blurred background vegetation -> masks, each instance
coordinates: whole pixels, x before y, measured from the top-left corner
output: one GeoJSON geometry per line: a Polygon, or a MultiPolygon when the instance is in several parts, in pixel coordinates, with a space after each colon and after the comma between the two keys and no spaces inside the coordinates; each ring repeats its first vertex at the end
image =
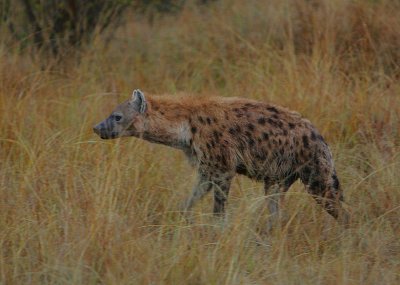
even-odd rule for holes
{"type": "MultiPolygon", "coordinates": [[[[103,33],[105,29],[109,27],[114,28],[123,23],[123,14],[129,10],[146,14],[151,22],[156,14],[167,13],[175,13],[181,10],[185,4],[185,0],[109,0],[89,1],[67,0],[20,0],[16,1],[4,0],[0,3],[0,13],[1,24],[7,26],[9,31],[15,40],[34,45],[39,50],[51,51],[55,57],[60,54],[60,51],[66,48],[78,48],[85,44],[89,44],[95,35],[103,33]]],[[[198,3],[205,4],[210,1],[202,0],[198,3]]]]}
{"type": "MultiPolygon", "coordinates": [[[[255,20],[260,29],[262,24],[264,29],[256,30],[258,37],[278,48],[282,49],[285,44],[286,37],[290,36],[293,41],[293,47],[297,53],[311,54],[316,47],[331,36],[335,44],[325,48],[345,55],[345,60],[359,58],[363,61],[368,60],[386,70],[393,71],[399,64],[400,52],[398,46],[400,37],[396,30],[398,24],[396,19],[399,2],[383,0],[349,1],[344,6],[342,1],[332,1],[331,5],[324,1],[314,1],[289,1],[279,4],[275,1],[265,2],[266,10],[259,10],[255,20]],[[329,22],[330,12],[329,6],[336,6],[335,26],[326,26],[329,22]],[[280,22],[276,22],[278,14],[272,15],[276,8],[285,10],[287,18],[280,22]],[[322,26],[315,26],[316,21],[322,26]]],[[[85,44],[90,44],[94,37],[103,33],[109,28],[108,35],[112,34],[116,27],[123,24],[127,17],[145,17],[152,24],[155,17],[159,17],[165,14],[173,14],[175,18],[179,18],[178,13],[194,4],[201,5],[213,4],[218,0],[198,0],[194,1],[178,0],[107,0],[91,1],[63,0],[2,0],[0,4],[0,18],[3,30],[7,29],[13,39],[25,45],[34,45],[36,49],[51,52],[56,56],[65,50],[78,48],[85,44]]],[[[217,5],[227,8],[230,1],[223,1],[217,5]]],[[[239,14],[231,16],[238,18],[245,18],[239,14]]],[[[251,28],[248,22],[243,28],[251,28]]],[[[254,6],[260,5],[253,2],[254,6]]]]}

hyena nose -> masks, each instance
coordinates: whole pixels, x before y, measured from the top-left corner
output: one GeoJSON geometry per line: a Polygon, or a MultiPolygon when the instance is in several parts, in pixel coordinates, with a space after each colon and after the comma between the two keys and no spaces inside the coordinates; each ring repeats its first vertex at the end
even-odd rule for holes
{"type": "Polygon", "coordinates": [[[100,124],[95,126],[94,125],[93,130],[96,134],[100,135],[101,128],[100,124]]]}

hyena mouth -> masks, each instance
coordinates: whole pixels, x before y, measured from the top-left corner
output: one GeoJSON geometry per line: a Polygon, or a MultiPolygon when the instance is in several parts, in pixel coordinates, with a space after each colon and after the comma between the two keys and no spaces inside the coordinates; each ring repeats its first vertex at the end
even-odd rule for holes
{"type": "Polygon", "coordinates": [[[111,132],[110,134],[106,134],[104,133],[100,134],[100,138],[103,139],[114,139],[118,137],[118,133],[116,132],[111,132]]]}

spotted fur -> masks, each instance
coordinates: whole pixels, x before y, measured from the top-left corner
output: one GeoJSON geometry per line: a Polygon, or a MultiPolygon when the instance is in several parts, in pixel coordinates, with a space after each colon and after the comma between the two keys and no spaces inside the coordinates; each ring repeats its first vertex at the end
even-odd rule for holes
{"type": "Polygon", "coordinates": [[[264,182],[266,195],[274,185],[280,186],[281,192],[286,192],[298,178],[306,185],[308,190],[318,202],[324,206],[328,213],[337,218],[341,212],[340,201],[343,201],[343,195],[335,169],[331,153],[323,137],[313,125],[299,114],[279,106],[242,98],[200,97],[184,96],[180,97],[166,96],[145,96],[137,89],[130,100],[122,104],[104,121],[93,129],[104,139],[125,136],[135,136],[154,143],[159,143],[183,150],[190,162],[198,170],[198,179],[191,196],[186,202],[185,209],[190,209],[197,200],[214,188],[214,213],[219,214],[223,213],[232,179],[238,173],[253,179],[264,182]],[[119,122],[115,122],[116,115],[123,117],[119,122]]]}

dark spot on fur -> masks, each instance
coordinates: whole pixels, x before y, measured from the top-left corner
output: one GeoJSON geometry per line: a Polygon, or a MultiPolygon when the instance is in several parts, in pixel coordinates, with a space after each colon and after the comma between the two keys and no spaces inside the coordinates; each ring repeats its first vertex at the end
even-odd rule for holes
{"type": "Polygon", "coordinates": [[[227,165],[227,159],[225,155],[223,153],[221,156],[221,161],[223,165],[227,165]]]}
{"type": "Polygon", "coordinates": [[[213,135],[214,137],[216,142],[218,143],[219,141],[219,137],[223,135],[222,134],[215,130],[213,131],[213,135]]]}
{"type": "Polygon", "coordinates": [[[240,142],[238,146],[240,151],[242,152],[240,153],[243,153],[245,149],[245,147],[243,143],[244,142],[240,142]]]}
{"type": "Polygon", "coordinates": [[[262,139],[261,138],[257,138],[258,143],[261,143],[262,141],[262,139]]]}
{"type": "Polygon", "coordinates": [[[191,138],[189,142],[190,142],[190,146],[191,145],[193,144],[193,140],[191,138]]]}
{"type": "Polygon", "coordinates": [[[248,138],[248,142],[251,148],[253,145],[254,147],[255,141],[253,138],[248,138]]]}
{"type": "Polygon", "coordinates": [[[303,166],[302,173],[302,181],[303,179],[305,183],[308,183],[308,181],[310,177],[311,173],[311,168],[309,166],[305,166],[304,168],[303,166]]]}
{"type": "Polygon", "coordinates": [[[235,128],[236,132],[239,133],[241,132],[241,129],[239,125],[236,125],[235,128]]]}
{"type": "Polygon", "coordinates": [[[203,118],[204,117],[199,116],[198,119],[200,123],[204,124],[205,122],[203,118]]]}
{"type": "Polygon", "coordinates": [[[312,131],[311,134],[311,140],[314,141],[317,139],[316,135],[314,131],[312,131]]]}
{"type": "Polygon", "coordinates": [[[217,118],[214,117],[211,119],[215,122],[213,123],[217,123],[218,122],[217,118]]]}
{"type": "Polygon", "coordinates": [[[267,118],[269,119],[267,120],[269,124],[275,127],[282,127],[282,125],[283,125],[281,121],[277,121],[271,118],[267,118]]]}
{"type": "Polygon", "coordinates": [[[271,116],[273,117],[272,118],[276,119],[280,119],[279,118],[277,114],[275,114],[271,116]]]}
{"type": "Polygon", "coordinates": [[[280,151],[279,151],[282,156],[285,154],[283,153],[285,153],[283,148],[281,148],[280,151]]]}
{"type": "Polygon", "coordinates": [[[335,173],[333,176],[332,174],[333,184],[334,185],[332,185],[334,189],[338,190],[340,186],[340,184],[337,176],[336,175],[335,173]]]}
{"type": "Polygon", "coordinates": [[[275,113],[279,113],[279,111],[274,107],[268,107],[267,110],[275,113]]]}
{"type": "Polygon", "coordinates": [[[245,135],[250,138],[252,137],[252,134],[250,132],[246,131],[245,130],[245,135]]]}
{"type": "Polygon", "coordinates": [[[208,142],[206,145],[208,150],[210,150],[211,146],[208,142]]]}
{"type": "Polygon", "coordinates": [[[265,125],[266,121],[267,120],[263,117],[262,117],[258,119],[258,123],[261,125],[265,125]]]}
{"type": "Polygon", "coordinates": [[[235,135],[236,132],[234,128],[230,128],[229,131],[230,134],[235,135]]]}
{"type": "Polygon", "coordinates": [[[160,114],[162,115],[166,114],[162,111],[160,111],[160,114]]]}
{"type": "Polygon", "coordinates": [[[237,108],[234,108],[233,111],[237,113],[241,111],[237,108]]]}
{"type": "Polygon", "coordinates": [[[256,156],[257,159],[261,161],[265,161],[267,157],[266,158],[266,154],[261,152],[262,153],[257,153],[256,156]]]}
{"type": "Polygon", "coordinates": [[[320,181],[316,180],[314,180],[310,185],[310,189],[312,190],[313,194],[319,194],[314,192],[316,191],[321,191],[323,186],[323,185],[320,181]]]}
{"type": "Polygon", "coordinates": [[[240,165],[239,163],[236,167],[236,171],[238,174],[247,175],[248,173],[247,169],[245,165],[240,163],[240,165]]]}
{"type": "Polygon", "coordinates": [[[291,123],[288,123],[288,125],[290,129],[294,129],[295,128],[295,124],[291,123]]]}
{"type": "Polygon", "coordinates": [[[268,119],[268,123],[273,126],[276,126],[276,123],[273,119],[269,118],[268,119]]]}
{"type": "Polygon", "coordinates": [[[288,132],[285,128],[283,131],[283,135],[287,136],[288,134],[288,132]]]}
{"type": "Polygon", "coordinates": [[[191,126],[191,131],[194,135],[196,133],[197,129],[197,128],[193,126],[192,128],[191,126]]]}
{"type": "Polygon", "coordinates": [[[263,131],[262,138],[264,140],[268,140],[269,138],[268,133],[264,132],[263,131]]]}
{"type": "Polygon", "coordinates": [[[211,124],[211,120],[208,116],[206,119],[208,124],[210,125],[211,124]]]}
{"type": "Polygon", "coordinates": [[[308,137],[305,135],[303,135],[302,138],[303,144],[305,148],[309,148],[309,144],[308,137]]]}
{"type": "Polygon", "coordinates": [[[248,125],[247,123],[247,126],[250,131],[254,131],[255,128],[253,124],[249,123],[248,125]]]}

